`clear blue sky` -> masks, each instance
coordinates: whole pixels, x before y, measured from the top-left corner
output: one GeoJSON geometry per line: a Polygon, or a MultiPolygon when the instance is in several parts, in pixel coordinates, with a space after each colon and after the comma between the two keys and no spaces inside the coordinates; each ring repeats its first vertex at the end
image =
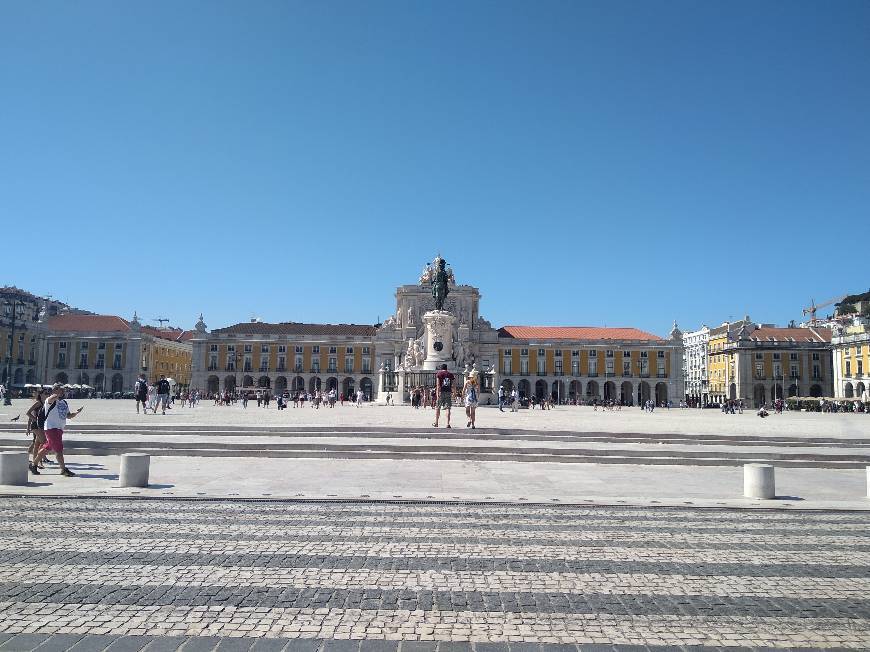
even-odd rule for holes
{"type": "Polygon", "coordinates": [[[749,313],[756,320],[785,322],[810,301],[870,287],[866,273],[870,179],[870,3],[864,0],[747,2],[506,2],[266,2],[188,2],[3,2],[0,6],[0,201],[4,240],[1,280],[97,311],[151,319],[162,315],[188,328],[201,310],[211,328],[249,319],[371,323],[394,311],[394,287],[415,280],[423,263],[440,250],[462,281],[481,288],[483,314],[495,324],[631,325],[664,334],[675,317],[684,329],[749,313]]]}

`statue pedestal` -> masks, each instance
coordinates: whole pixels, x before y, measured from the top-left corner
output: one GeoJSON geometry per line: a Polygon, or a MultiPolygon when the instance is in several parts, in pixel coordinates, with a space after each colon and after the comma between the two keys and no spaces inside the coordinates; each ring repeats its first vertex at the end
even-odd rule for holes
{"type": "Polygon", "coordinates": [[[426,329],[426,339],[427,345],[426,358],[423,364],[423,370],[437,370],[443,362],[452,367],[453,326],[456,319],[453,315],[446,311],[433,310],[425,313],[422,318],[426,329]]]}

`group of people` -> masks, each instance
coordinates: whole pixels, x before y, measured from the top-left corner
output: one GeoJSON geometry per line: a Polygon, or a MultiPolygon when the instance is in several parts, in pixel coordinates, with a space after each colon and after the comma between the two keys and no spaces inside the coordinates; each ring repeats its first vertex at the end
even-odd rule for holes
{"type": "Polygon", "coordinates": [[[63,435],[67,421],[82,413],[83,407],[75,411],[71,410],[65,398],[65,389],[61,383],[55,383],[50,392],[40,389],[35,391],[33,397],[34,401],[27,413],[27,431],[32,440],[27,452],[30,456],[29,470],[32,475],[40,475],[40,469],[45,469],[44,464],[50,462],[47,458],[48,453],[54,453],[62,476],[75,477],[75,473],[66,467],[63,451],[63,435]]]}
{"type": "MultiPolygon", "coordinates": [[[[444,362],[435,374],[434,400],[435,404],[435,419],[432,427],[438,428],[442,410],[446,412],[446,428],[451,429],[451,411],[456,394],[455,375],[448,370],[448,365],[444,362]]],[[[476,429],[476,410],[479,403],[480,386],[478,372],[474,369],[467,377],[459,393],[464,403],[467,420],[466,427],[476,429]]]]}
{"type": "Polygon", "coordinates": [[[192,390],[181,393],[176,397],[172,393],[171,385],[165,375],[161,374],[159,380],[153,384],[149,384],[144,374],[140,375],[134,386],[134,394],[137,414],[141,412],[146,415],[150,409],[152,414],[156,414],[159,407],[164,416],[167,410],[175,403],[177,398],[181,406],[195,407],[200,398],[199,390],[192,390]]]}
{"type": "Polygon", "coordinates": [[[278,411],[285,410],[291,402],[294,408],[305,407],[306,403],[312,408],[318,409],[322,406],[332,408],[338,403],[343,406],[346,402],[361,407],[367,399],[365,393],[360,389],[347,395],[343,392],[339,393],[333,388],[325,391],[319,390],[312,392],[299,391],[293,392],[280,392],[273,397],[270,390],[245,391],[233,392],[226,390],[213,395],[215,405],[221,405],[230,406],[240,402],[243,408],[247,408],[250,401],[255,400],[258,408],[269,408],[274,398],[278,411]]]}

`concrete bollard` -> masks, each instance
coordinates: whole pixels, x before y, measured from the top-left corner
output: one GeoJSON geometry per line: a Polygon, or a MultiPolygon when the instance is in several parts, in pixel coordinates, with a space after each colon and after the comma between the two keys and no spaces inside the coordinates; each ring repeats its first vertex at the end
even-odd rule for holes
{"type": "Polygon", "coordinates": [[[0,452],[0,485],[26,485],[28,481],[28,452],[0,452]]]}
{"type": "Polygon", "coordinates": [[[774,469],[773,465],[767,464],[750,463],[744,465],[744,497],[748,498],[767,499],[773,499],[775,496],[775,484],[774,469]]]}
{"type": "Polygon", "coordinates": [[[125,487],[147,487],[149,479],[150,459],[149,454],[137,453],[131,453],[121,455],[120,486],[125,487]]]}

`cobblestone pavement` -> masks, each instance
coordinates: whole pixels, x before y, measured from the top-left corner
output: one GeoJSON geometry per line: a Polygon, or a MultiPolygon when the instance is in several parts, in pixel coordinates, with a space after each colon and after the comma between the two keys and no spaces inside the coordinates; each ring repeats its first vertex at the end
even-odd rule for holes
{"type": "Polygon", "coordinates": [[[519,505],[273,502],[92,499],[4,498],[0,500],[0,650],[297,650],[301,652],[561,652],[609,649],[689,649],[720,646],[763,648],[870,648],[870,514],[855,512],[801,512],[519,505]]]}

